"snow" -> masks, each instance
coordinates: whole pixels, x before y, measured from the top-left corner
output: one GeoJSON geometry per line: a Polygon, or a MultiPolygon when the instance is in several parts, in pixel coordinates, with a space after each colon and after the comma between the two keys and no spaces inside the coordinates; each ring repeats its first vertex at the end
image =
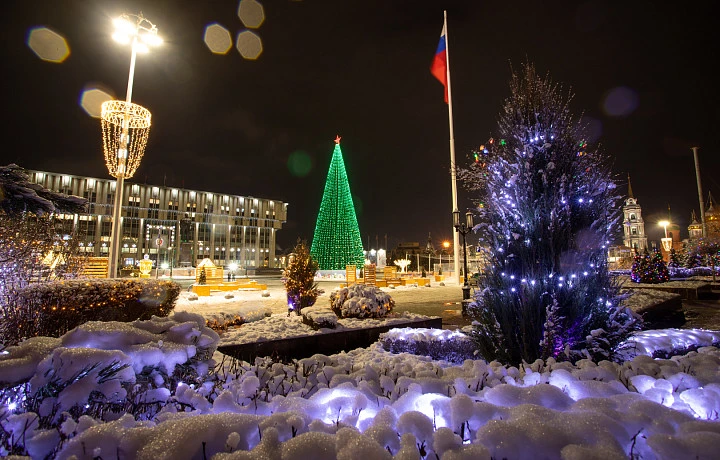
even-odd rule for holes
{"type": "MultiPolygon", "coordinates": [[[[235,292],[231,300],[223,294],[191,301],[185,295],[171,317],[124,323],[87,323],[58,339],[30,339],[0,355],[0,377],[6,390],[0,393],[0,425],[13,439],[22,440],[32,458],[145,458],[274,459],[297,458],[329,459],[340,458],[451,459],[528,458],[605,459],[637,457],[647,459],[716,458],[720,438],[720,360],[720,331],[668,329],[636,333],[626,348],[626,362],[582,360],[574,364],[549,359],[509,366],[477,359],[455,363],[407,353],[390,353],[378,342],[369,347],[329,356],[319,355],[284,364],[265,358],[249,364],[226,359],[214,350],[221,344],[313,333],[297,316],[288,317],[279,293],[235,292]],[[220,314],[252,316],[256,319],[220,336],[205,326],[205,318],[220,314]],[[177,382],[177,369],[193,368],[199,376],[216,367],[217,381],[177,382]],[[28,403],[36,389],[58,390],[35,407],[28,403]],[[100,399],[122,409],[91,412],[100,399]],[[684,354],[654,359],[653,354],[668,353],[680,349],[684,354]],[[137,410],[145,404],[155,410],[137,410]],[[50,418],[58,428],[47,427],[50,418]],[[87,415],[77,415],[90,405],[87,415]]],[[[384,337],[412,344],[463,340],[461,330],[393,329],[384,337]]],[[[346,323],[338,319],[338,327],[355,327],[369,320],[346,323]]],[[[412,295],[422,296],[425,290],[416,288],[412,295]]]]}

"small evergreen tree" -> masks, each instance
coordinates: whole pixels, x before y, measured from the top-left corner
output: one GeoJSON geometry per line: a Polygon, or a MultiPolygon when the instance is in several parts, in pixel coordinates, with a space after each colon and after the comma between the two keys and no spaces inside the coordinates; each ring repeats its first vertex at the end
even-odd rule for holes
{"type": "Polygon", "coordinates": [[[471,312],[477,321],[472,334],[484,359],[516,363],[551,357],[575,359],[588,353],[597,358],[609,358],[614,346],[637,327],[636,316],[618,304],[619,285],[607,270],[606,241],[611,239],[619,224],[619,216],[609,157],[598,150],[588,149],[584,127],[569,112],[570,95],[563,97],[558,86],[548,78],[538,77],[532,64],[526,64],[521,74],[513,71],[510,84],[511,93],[498,120],[498,140],[491,139],[471,167],[458,173],[468,189],[478,192],[477,207],[480,222],[477,227],[482,244],[493,248],[490,263],[471,312]]]}
{"type": "Polygon", "coordinates": [[[207,276],[204,267],[201,270],[198,280],[199,285],[205,285],[207,282],[207,276]]]}
{"type": "Polygon", "coordinates": [[[637,283],[657,284],[669,281],[669,271],[667,266],[663,259],[662,254],[656,248],[651,255],[646,249],[642,255],[637,254],[631,270],[631,280],[637,283]]]}
{"type": "Polygon", "coordinates": [[[314,305],[318,296],[325,292],[318,288],[318,284],[315,280],[315,276],[318,270],[318,263],[312,256],[308,247],[305,241],[298,240],[288,265],[284,272],[283,283],[287,292],[288,310],[288,315],[293,312],[300,316],[302,309],[314,305]]]}
{"type": "Polygon", "coordinates": [[[633,263],[631,269],[631,281],[638,283],[643,283],[645,279],[649,279],[647,273],[649,270],[649,255],[646,249],[642,255],[636,249],[633,263]]]}
{"type": "Polygon", "coordinates": [[[682,267],[682,262],[681,257],[674,248],[670,249],[669,257],[668,268],[676,269],[682,267]]]}
{"type": "Polygon", "coordinates": [[[651,258],[651,268],[653,283],[663,283],[669,281],[669,271],[667,265],[663,259],[662,255],[660,251],[656,249],[653,254],[651,258]]]}

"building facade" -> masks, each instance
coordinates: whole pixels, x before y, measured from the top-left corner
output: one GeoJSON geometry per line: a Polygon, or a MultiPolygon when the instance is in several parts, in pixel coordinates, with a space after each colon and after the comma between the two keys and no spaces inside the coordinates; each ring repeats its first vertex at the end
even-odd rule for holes
{"type": "MultiPolygon", "coordinates": [[[[125,180],[121,216],[121,267],[134,267],[146,254],[159,266],[180,267],[192,267],[206,257],[219,266],[237,265],[238,269],[251,269],[259,267],[275,267],[279,264],[276,252],[276,234],[286,221],[288,203],[267,199],[169,187],[137,184],[125,180]]],[[[88,200],[88,212],[84,214],[67,214],[60,216],[65,222],[63,230],[69,234],[73,229],[78,233],[82,246],[89,256],[108,257],[116,183],[115,179],[103,179],[40,171],[26,170],[31,180],[50,190],[83,197],[88,200]]]]}
{"type": "Polygon", "coordinates": [[[641,252],[648,247],[647,237],[645,233],[645,230],[641,207],[636,199],[633,195],[629,177],[628,178],[628,197],[625,201],[625,205],[622,209],[623,213],[623,230],[624,234],[623,241],[624,246],[634,249],[641,252]]]}

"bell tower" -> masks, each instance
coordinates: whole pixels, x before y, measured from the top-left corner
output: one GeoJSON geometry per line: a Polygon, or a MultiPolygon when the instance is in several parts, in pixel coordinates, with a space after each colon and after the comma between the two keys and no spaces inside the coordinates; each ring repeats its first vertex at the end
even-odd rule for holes
{"type": "Polygon", "coordinates": [[[647,241],[647,237],[645,233],[644,224],[641,213],[641,208],[633,194],[629,174],[628,176],[628,197],[625,201],[625,206],[623,206],[623,212],[624,216],[623,223],[623,227],[624,235],[623,244],[628,247],[635,249],[639,252],[644,251],[648,246],[647,241]]]}

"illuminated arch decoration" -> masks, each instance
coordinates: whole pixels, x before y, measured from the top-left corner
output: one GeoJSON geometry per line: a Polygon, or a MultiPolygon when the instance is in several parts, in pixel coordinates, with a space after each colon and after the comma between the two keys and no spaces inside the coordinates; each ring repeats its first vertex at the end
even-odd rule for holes
{"type": "Polygon", "coordinates": [[[311,255],[318,262],[320,270],[344,270],[347,264],[354,264],[362,266],[364,262],[363,248],[354,206],[340,146],[340,135],[335,138],[335,146],[329,170],[311,247],[311,255]]]}

